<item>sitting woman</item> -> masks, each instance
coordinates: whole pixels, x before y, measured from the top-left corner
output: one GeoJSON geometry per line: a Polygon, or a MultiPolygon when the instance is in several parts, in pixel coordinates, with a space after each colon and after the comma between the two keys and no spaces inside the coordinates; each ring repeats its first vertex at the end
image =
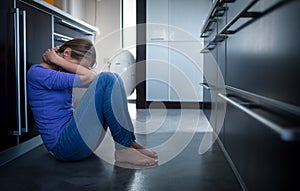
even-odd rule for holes
{"type": "Polygon", "coordinates": [[[103,72],[98,75],[91,69],[96,60],[96,52],[92,42],[86,39],[77,38],[66,42],[62,46],[47,50],[43,55],[43,62],[32,66],[28,72],[28,99],[37,125],[45,146],[57,159],[65,161],[71,161],[84,159],[91,155],[101,142],[108,126],[110,130],[115,144],[115,160],[118,162],[124,162],[142,166],[151,166],[157,164],[157,153],[151,150],[145,148],[137,142],[133,130],[133,126],[128,112],[126,95],[121,78],[116,74],[108,72],[103,72]],[[88,87],[86,92],[75,109],[73,108],[72,87],[88,87]]]}

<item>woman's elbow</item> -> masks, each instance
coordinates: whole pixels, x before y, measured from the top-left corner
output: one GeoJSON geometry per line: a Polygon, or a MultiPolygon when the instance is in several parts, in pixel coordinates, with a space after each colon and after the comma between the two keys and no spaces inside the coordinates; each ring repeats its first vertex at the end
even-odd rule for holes
{"type": "Polygon", "coordinates": [[[82,76],[81,80],[82,82],[82,86],[84,87],[88,87],[94,80],[97,76],[97,73],[93,72],[93,73],[88,74],[90,75],[82,76]]]}

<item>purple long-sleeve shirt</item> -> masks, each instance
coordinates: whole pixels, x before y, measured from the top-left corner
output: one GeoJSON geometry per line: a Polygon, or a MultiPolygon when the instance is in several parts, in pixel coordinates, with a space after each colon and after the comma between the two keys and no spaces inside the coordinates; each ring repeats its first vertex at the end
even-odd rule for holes
{"type": "Polygon", "coordinates": [[[44,67],[39,64],[31,66],[27,74],[27,78],[28,82],[27,89],[29,103],[31,107],[34,117],[36,123],[44,143],[47,149],[50,150],[55,146],[57,142],[59,137],[65,126],[69,121],[73,114],[72,91],[72,87],[81,87],[82,85],[79,75],[65,72],[61,72],[44,67]]]}

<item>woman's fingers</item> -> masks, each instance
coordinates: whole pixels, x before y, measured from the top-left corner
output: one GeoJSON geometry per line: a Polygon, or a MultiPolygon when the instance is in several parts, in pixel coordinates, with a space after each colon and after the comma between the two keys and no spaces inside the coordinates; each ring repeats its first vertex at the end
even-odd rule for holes
{"type": "Polygon", "coordinates": [[[52,50],[57,51],[59,50],[60,46],[56,46],[52,48],[52,50]]]}

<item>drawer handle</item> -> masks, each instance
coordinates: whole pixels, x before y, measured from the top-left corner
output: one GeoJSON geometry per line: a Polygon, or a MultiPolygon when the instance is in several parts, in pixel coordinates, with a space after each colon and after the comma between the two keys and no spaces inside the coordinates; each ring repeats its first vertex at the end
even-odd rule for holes
{"type": "Polygon", "coordinates": [[[205,38],[210,36],[210,32],[208,35],[207,33],[212,31],[212,29],[210,29],[211,24],[217,21],[215,18],[216,17],[222,16],[227,10],[227,8],[222,6],[225,4],[223,3],[232,3],[236,0],[217,0],[213,5],[209,13],[205,23],[204,22],[203,28],[202,28],[200,37],[205,38]]]}
{"type": "Polygon", "coordinates": [[[215,88],[210,86],[206,83],[200,83],[198,84],[208,90],[211,90],[215,88]]]}
{"type": "Polygon", "coordinates": [[[218,35],[215,35],[213,39],[204,47],[205,48],[201,50],[201,53],[206,53],[210,50],[213,50],[218,44],[219,43],[224,41],[227,37],[227,35],[220,34],[216,34],[218,35]]]}
{"type": "Polygon", "coordinates": [[[255,5],[259,0],[253,0],[243,9],[222,29],[221,30],[220,34],[234,34],[254,21],[262,16],[267,14],[285,4],[285,3],[293,1],[294,0],[283,0],[278,2],[265,10],[261,12],[249,11],[249,9],[255,5]],[[230,29],[237,21],[241,19],[242,18],[248,18],[250,19],[246,21],[239,25],[239,26],[232,30],[230,29]]]}
{"type": "Polygon", "coordinates": [[[164,41],[165,40],[164,37],[154,37],[149,40],[158,41],[164,41]]]}
{"type": "Polygon", "coordinates": [[[280,135],[281,139],[284,141],[288,141],[293,142],[291,141],[296,141],[300,140],[300,129],[285,128],[274,122],[252,111],[246,107],[229,98],[229,97],[221,93],[218,93],[218,96],[235,107],[241,110],[258,121],[262,123],[275,132],[280,135]]]}
{"type": "Polygon", "coordinates": [[[200,37],[205,38],[205,37],[209,37],[212,30],[213,32],[213,29],[210,29],[210,26],[218,20],[214,19],[208,19],[206,23],[205,23],[202,32],[201,30],[201,34],[200,37]],[[206,33],[211,32],[208,34],[206,33]]]}

